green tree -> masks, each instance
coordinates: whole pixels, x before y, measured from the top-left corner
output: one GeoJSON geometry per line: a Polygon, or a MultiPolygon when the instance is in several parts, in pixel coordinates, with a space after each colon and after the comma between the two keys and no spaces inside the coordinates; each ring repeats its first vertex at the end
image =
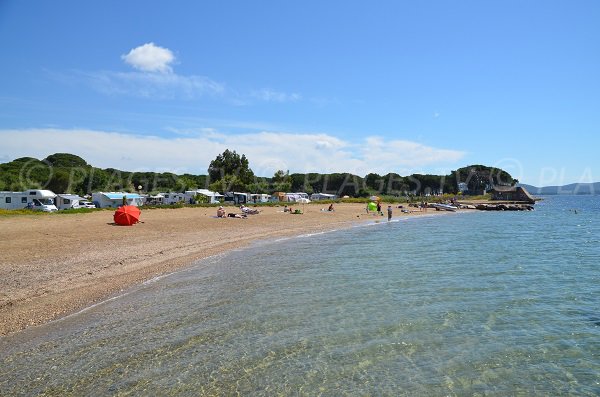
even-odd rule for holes
{"type": "Polygon", "coordinates": [[[279,170],[277,171],[276,171],[272,179],[273,182],[276,183],[285,182],[289,180],[289,170],[288,170],[284,172],[283,170],[279,170]]]}
{"type": "MultiPolygon", "coordinates": [[[[368,189],[371,189],[376,192],[380,193],[384,191],[384,187],[385,181],[383,177],[375,173],[369,173],[365,178],[365,184],[368,189]]],[[[361,197],[363,197],[360,192],[358,195],[361,197]]]]}
{"type": "Polygon", "coordinates": [[[222,192],[239,191],[246,191],[249,185],[242,182],[238,176],[232,175],[228,175],[214,182],[209,185],[209,189],[212,191],[222,192]]]}
{"type": "Polygon", "coordinates": [[[68,173],[64,170],[58,169],[53,174],[46,188],[56,193],[69,193],[70,182],[70,178],[68,173]]]}
{"type": "Polygon", "coordinates": [[[201,194],[196,194],[194,197],[194,201],[197,203],[202,203],[206,204],[210,201],[209,197],[201,194]]]}
{"type": "Polygon", "coordinates": [[[272,179],[272,192],[289,192],[291,188],[291,185],[289,171],[277,170],[272,179]]]}
{"type": "Polygon", "coordinates": [[[88,172],[83,181],[82,186],[83,192],[89,194],[93,192],[102,191],[106,191],[108,186],[109,177],[108,173],[101,169],[90,167],[88,172]]]}
{"type": "Polygon", "coordinates": [[[264,194],[269,193],[270,189],[269,190],[269,185],[267,181],[263,179],[259,179],[257,178],[255,182],[252,183],[247,186],[250,193],[260,194],[264,194]]]}
{"type": "Polygon", "coordinates": [[[82,158],[78,156],[72,154],[66,153],[56,153],[49,156],[42,161],[46,162],[54,167],[70,168],[71,167],[87,167],[87,162],[82,158]]]}
{"type": "MultiPolygon", "coordinates": [[[[227,149],[223,153],[218,155],[210,164],[208,170],[209,176],[212,183],[228,177],[237,177],[236,184],[241,184],[244,190],[249,184],[254,183],[254,174],[249,165],[249,161],[243,153],[241,156],[234,151],[227,149]]],[[[229,183],[234,179],[228,178],[226,182],[229,183]]]]}

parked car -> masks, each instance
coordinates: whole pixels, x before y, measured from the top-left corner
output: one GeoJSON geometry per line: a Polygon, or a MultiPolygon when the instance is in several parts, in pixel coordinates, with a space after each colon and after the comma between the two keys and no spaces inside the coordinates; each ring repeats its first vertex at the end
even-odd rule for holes
{"type": "Polygon", "coordinates": [[[79,204],[79,208],[96,208],[96,207],[92,202],[86,201],[80,201],[79,204]]]}

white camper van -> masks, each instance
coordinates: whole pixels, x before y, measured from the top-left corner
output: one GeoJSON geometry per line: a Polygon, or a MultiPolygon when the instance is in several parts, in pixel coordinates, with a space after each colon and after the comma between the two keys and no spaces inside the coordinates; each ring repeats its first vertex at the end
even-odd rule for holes
{"type": "Polygon", "coordinates": [[[52,191],[48,190],[31,189],[23,192],[8,192],[4,191],[0,192],[0,208],[5,209],[25,209],[25,208],[47,212],[52,212],[58,210],[54,203],[54,198],[57,196],[52,191]]]}
{"type": "Polygon", "coordinates": [[[86,208],[95,208],[95,206],[91,203],[85,199],[77,195],[69,194],[58,194],[55,199],[56,205],[59,210],[73,209],[86,208]]]}

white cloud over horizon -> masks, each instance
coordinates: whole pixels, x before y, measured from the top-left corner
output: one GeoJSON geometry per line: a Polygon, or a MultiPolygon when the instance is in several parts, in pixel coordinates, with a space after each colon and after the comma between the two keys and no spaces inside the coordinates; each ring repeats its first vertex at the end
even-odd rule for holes
{"type": "Polygon", "coordinates": [[[219,134],[209,133],[191,137],[175,137],[171,138],[82,129],[34,129],[12,130],[0,130],[0,141],[4,143],[0,149],[0,158],[34,157],[42,159],[53,153],[64,152],[78,155],[94,166],[102,168],[115,168],[126,171],[144,171],[205,174],[210,162],[227,148],[246,155],[255,174],[259,176],[272,176],[274,172],[280,169],[303,173],[312,172],[328,173],[335,172],[348,172],[362,176],[372,172],[383,174],[390,172],[405,174],[418,172],[425,167],[453,164],[463,158],[465,153],[461,151],[436,148],[405,140],[387,140],[377,137],[369,137],[359,142],[350,142],[324,133],[309,133],[263,132],[252,134],[219,134]]]}
{"type": "Polygon", "coordinates": [[[171,64],[175,61],[175,57],[172,51],[167,48],[157,46],[152,42],[137,47],[130,50],[130,52],[121,56],[122,59],[128,64],[136,69],[146,72],[151,72],[168,73],[172,72],[171,64]]]}

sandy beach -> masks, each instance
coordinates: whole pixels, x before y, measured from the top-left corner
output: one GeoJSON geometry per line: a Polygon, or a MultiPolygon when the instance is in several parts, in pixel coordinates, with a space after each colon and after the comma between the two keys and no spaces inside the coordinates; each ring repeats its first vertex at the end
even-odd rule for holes
{"type": "MultiPolygon", "coordinates": [[[[294,215],[283,212],[283,207],[263,207],[260,214],[243,219],[230,218],[220,219],[215,216],[216,208],[147,209],[142,212],[141,223],[131,227],[113,226],[112,211],[101,211],[92,213],[14,216],[0,217],[0,335],[5,335],[67,315],[113,295],[133,285],[192,264],[196,260],[229,250],[245,247],[254,241],[349,227],[358,222],[379,220],[386,221],[385,217],[365,214],[365,204],[335,204],[335,212],[322,212],[326,205],[312,204],[304,205],[304,215],[294,215]]],[[[400,209],[394,207],[394,218],[426,214],[422,212],[402,213],[400,209]]],[[[227,207],[227,211],[238,212],[235,208],[227,207]]],[[[435,213],[430,209],[427,214],[435,213]]]]}

